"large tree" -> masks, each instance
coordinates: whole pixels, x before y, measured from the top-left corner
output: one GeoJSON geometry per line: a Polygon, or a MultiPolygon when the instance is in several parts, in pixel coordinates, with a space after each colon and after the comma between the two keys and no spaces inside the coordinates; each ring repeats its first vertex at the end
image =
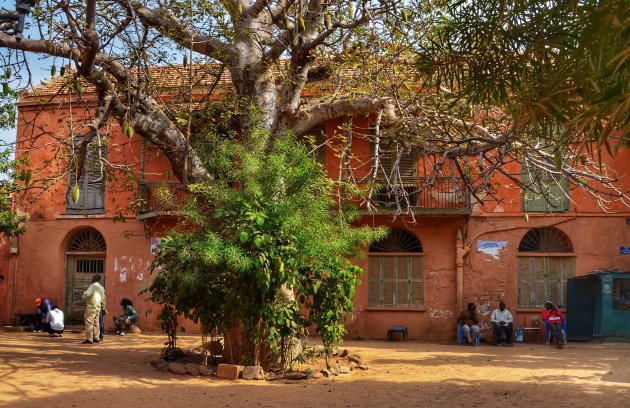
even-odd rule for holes
{"type": "MultiPolygon", "coordinates": [[[[245,142],[260,127],[271,131],[271,142],[291,130],[299,135],[328,119],[373,114],[375,131],[370,134],[377,142],[396,140],[404,149],[415,147],[425,156],[430,174],[446,173],[463,179],[479,201],[495,188],[489,178],[515,160],[528,169],[544,169],[545,177],[524,180],[504,171],[514,184],[538,192],[545,191],[543,184],[569,178],[575,186],[587,190],[603,205],[612,200],[626,200],[625,192],[616,186],[616,176],[600,165],[596,153],[602,145],[612,152],[628,138],[629,5],[623,0],[546,1],[542,0],[495,1],[417,0],[203,0],[191,1],[169,0],[40,0],[30,16],[30,38],[17,38],[11,23],[0,24],[0,47],[5,48],[5,83],[14,88],[28,85],[28,57],[38,53],[52,56],[56,65],[74,64],[77,70],[68,76],[68,85],[81,95],[80,80],[95,86],[99,107],[84,135],[86,144],[113,118],[163,151],[170,161],[175,176],[184,183],[211,180],[214,175],[204,166],[194,142],[193,112],[199,110],[200,97],[192,97],[195,75],[190,63],[218,78],[227,70],[236,100],[234,114],[245,142]],[[148,67],[181,62],[190,69],[188,107],[176,112],[159,98],[163,93],[148,67]]],[[[385,175],[386,183],[396,183],[396,166],[385,175]]],[[[380,161],[374,160],[370,178],[376,180],[380,161]]]]}

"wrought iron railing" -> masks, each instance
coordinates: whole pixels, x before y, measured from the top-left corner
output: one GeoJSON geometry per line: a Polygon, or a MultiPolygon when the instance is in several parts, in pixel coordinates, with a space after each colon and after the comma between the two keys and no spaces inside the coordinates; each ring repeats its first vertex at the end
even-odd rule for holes
{"type": "Polygon", "coordinates": [[[471,205],[469,192],[462,180],[456,178],[440,177],[435,178],[427,177],[418,177],[400,179],[396,182],[377,181],[378,186],[372,196],[373,203],[378,207],[383,209],[398,210],[410,209],[417,212],[439,212],[444,210],[463,213],[470,212],[471,205]]]}
{"type": "Polygon", "coordinates": [[[141,182],[139,185],[139,213],[143,214],[155,212],[163,214],[176,212],[186,203],[187,195],[181,183],[177,182],[141,182]],[[160,189],[167,189],[169,194],[164,194],[160,193],[160,189]]]}

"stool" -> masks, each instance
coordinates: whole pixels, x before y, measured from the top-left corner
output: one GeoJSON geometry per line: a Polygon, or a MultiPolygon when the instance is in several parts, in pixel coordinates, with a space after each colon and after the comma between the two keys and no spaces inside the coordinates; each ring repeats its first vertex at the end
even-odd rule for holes
{"type": "Polygon", "coordinates": [[[404,339],[406,343],[408,340],[408,334],[407,327],[405,326],[395,326],[390,329],[388,329],[387,334],[388,341],[392,341],[392,337],[394,333],[402,333],[404,339]]]}

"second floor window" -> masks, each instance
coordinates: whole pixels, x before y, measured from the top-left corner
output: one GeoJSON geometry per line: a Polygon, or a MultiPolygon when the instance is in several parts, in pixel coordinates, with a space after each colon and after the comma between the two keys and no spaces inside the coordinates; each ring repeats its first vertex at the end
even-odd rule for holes
{"type": "Polygon", "coordinates": [[[569,211],[570,207],[569,188],[569,183],[567,178],[561,175],[554,175],[541,169],[529,170],[523,169],[521,176],[523,183],[531,188],[522,192],[522,210],[525,212],[542,212],[546,213],[553,212],[564,212],[569,211]]]}
{"type": "MultiPolygon", "coordinates": [[[[69,172],[68,189],[66,199],[66,213],[77,215],[100,214],[104,214],[105,192],[105,170],[101,168],[100,158],[106,156],[106,147],[101,147],[99,153],[99,147],[96,142],[92,142],[88,146],[86,155],[82,171],[78,173],[76,160],[72,165],[69,172]],[[76,185],[79,189],[79,200],[75,203],[73,199],[73,189],[76,185]]],[[[76,153],[72,156],[77,157],[81,140],[75,140],[74,147],[76,153]]]]}

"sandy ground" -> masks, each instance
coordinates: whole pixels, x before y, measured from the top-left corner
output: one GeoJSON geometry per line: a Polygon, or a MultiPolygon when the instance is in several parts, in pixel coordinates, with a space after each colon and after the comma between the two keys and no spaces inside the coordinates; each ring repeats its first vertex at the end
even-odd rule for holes
{"type": "MultiPolygon", "coordinates": [[[[107,336],[105,342],[97,345],[82,345],[80,335],[71,333],[61,338],[50,338],[46,335],[0,331],[0,407],[231,407],[457,407],[569,407],[630,408],[630,344],[607,344],[571,343],[562,351],[546,345],[518,345],[512,348],[487,346],[471,347],[413,342],[348,341],[342,347],[360,355],[371,369],[329,379],[273,382],[228,381],[202,377],[180,376],[154,370],[149,363],[157,357],[165,339],[163,335],[107,336]]],[[[180,346],[191,348],[200,344],[200,340],[193,336],[180,338],[180,346]]]]}

